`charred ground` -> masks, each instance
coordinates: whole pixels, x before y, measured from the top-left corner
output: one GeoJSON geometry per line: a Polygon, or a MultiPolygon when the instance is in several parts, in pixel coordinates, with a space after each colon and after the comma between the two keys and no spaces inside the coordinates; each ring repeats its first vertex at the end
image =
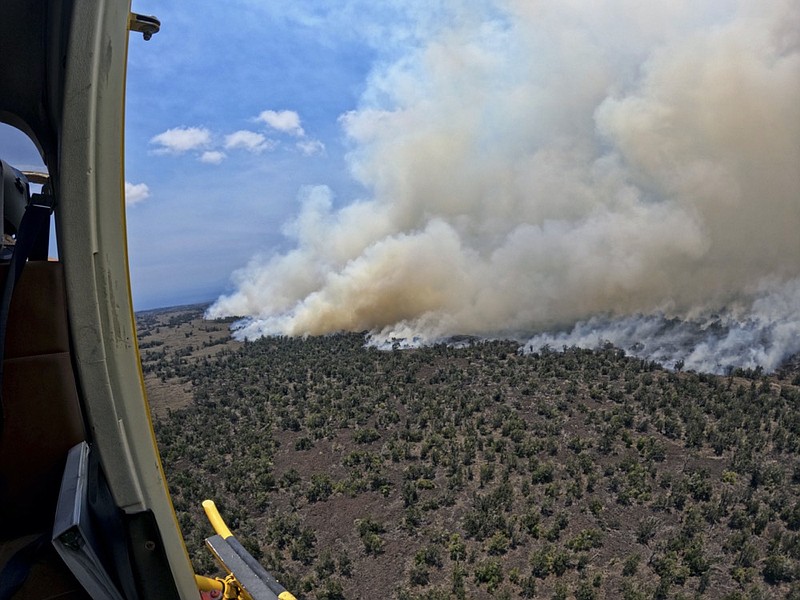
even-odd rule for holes
{"type": "Polygon", "coordinates": [[[198,572],[215,570],[201,540],[211,533],[199,505],[204,498],[213,498],[245,546],[300,598],[679,598],[800,598],[800,377],[796,362],[772,377],[750,372],[728,377],[663,371],[657,364],[624,357],[619,350],[547,352],[522,357],[513,343],[485,342],[458,349],[445,346],[387,352],[364,348],[362,335],[340,335],[302,339],[272,338],[242,344],[229,339],[226,322],[203,322],[201,306],[138,314],[142,360],[162,456],[179,520],[198,572]]]}

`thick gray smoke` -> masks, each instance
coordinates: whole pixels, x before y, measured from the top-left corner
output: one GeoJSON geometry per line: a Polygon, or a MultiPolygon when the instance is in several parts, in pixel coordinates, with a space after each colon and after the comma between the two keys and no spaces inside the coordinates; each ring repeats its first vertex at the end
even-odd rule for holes
{"type": "Polygon", "coordinates": [[[301,213],[285,230],[297,243],[291,253],[254,261],[234,275],[237,290],[213,304],[208,316],[245,315],[238,334],[249,337],[370,330],[377,343],[399,337],[430,341],[457,334],[519,337],[522,332],[569,330],[569,336],[541,335],[532,342],[557,345],[595,338],[650,347],[665,361],[686,357],[686,366],[714,370],[714,363],[774,367],[785,354],[798,351],[800,291],[800,0],[684,1],[661,3],[609,0],[603,2],[498,0],[454,7],[437,29],[426,19],[425,35],[397,59],[374,69],[360,108],[340,118],[353,149],[349,159],[353,175],[371,191],[372,197],[333,211],[330,191],[324,186],[305,189],[301,213]],[[665,327],[672,318],[694,323],[691,348],[669,355],[670,336],[680,335],[680,327],[665,327]],[[732,356],[758,342],[762,351],[732,356]],[[712,314],[719,325],[707,329],[712,314]]]}

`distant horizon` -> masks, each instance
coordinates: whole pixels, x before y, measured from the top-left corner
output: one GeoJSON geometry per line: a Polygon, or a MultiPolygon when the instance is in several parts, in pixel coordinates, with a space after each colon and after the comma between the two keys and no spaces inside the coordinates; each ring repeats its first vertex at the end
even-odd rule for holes
{"type": "Polygon", "coordinates": [[[208,307],[213,301],[207,302],[191,302],[183,304],[179,304],[166,306],[162,306],[140,309],[134,309],[134,313],[136,314],[152,312],[159,312],[182,309],[196,307],[208,307]]]}
{"type": "MultiPolygon", "coordinates": [[[[469,333],[444,335],[436,338],[424,338],[400,335],[396,337],[374,330],[341,330],[318,335],[360,334],[364,336],[365,346],[381,350],[410,349],[439,344],[458,346],[466,340],[471,342],[507,341],[518,344],[520,353],[527,354],[550,350],[559,352],[567,348],[598,350],[610,345],[629,357],[651,361],[666,369],[679,371],[683,370],[725,376],[738,370],[751,371],[762,369],[767,373],[774,373],[796,358],[797,352],[770,339],[761,339],[763,332],[751,329],[749,324],[717,318],[713,324],[705,318],[684,321],[663,315],[634,315],[624,318],[596,318],[570,326],[556,326],[540,331],[507,331],[484,335],[469,333]],[[716,337],[707,337],[707,329],[716,329],[716,337]]],[[[253,334],[248,330],[255,320],[247,315],[229,315],[216,318],[239,320],[243,325],[230,331],[231,336],[239,340],[263,337],[308,337],[304,335],[293,336],[278,332],[253,334]]],[[[159,313],[202,307],[204,313],[215,301],[204,300],[135,310],[135,314],[159,313]]]]}

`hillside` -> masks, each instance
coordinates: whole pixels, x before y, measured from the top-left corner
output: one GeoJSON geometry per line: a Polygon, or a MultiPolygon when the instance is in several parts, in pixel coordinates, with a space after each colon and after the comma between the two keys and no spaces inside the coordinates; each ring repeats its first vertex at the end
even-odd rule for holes
{"type": "Polygon", "coordinates": [[[211,533],[199,505],[204,498],[213,498],[245,546],[300,598],[767,598],[800,596],[800,376],[796,366],[772,377],[748,372],[732,377],[667,372],[654,364],[624,357],[619,350],[547,352],[521,357],[512,343],[488,342],[457,349],[444,346],[387,352],[363,348],[363,335],[341,335],[304,339],[267,339],[241,344],[227,338],[227,323],[201,321],[202,306],[138,314],[143,363],[161,451],[179,519],[198,571],[215,569],[201,541],[211,533]]]}

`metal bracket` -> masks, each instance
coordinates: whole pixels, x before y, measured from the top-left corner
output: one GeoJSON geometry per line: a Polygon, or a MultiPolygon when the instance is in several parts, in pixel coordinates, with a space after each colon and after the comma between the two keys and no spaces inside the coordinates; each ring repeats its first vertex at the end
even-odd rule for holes
{"type": "Polygon", "coordinates": [[[129,30],[135,32],[142,33],[144,41],[150,40],[152,36],[160,30],[161,23],[159,19],[154,16],[149,16],[131,12],[129,18],[129,30]]]}

